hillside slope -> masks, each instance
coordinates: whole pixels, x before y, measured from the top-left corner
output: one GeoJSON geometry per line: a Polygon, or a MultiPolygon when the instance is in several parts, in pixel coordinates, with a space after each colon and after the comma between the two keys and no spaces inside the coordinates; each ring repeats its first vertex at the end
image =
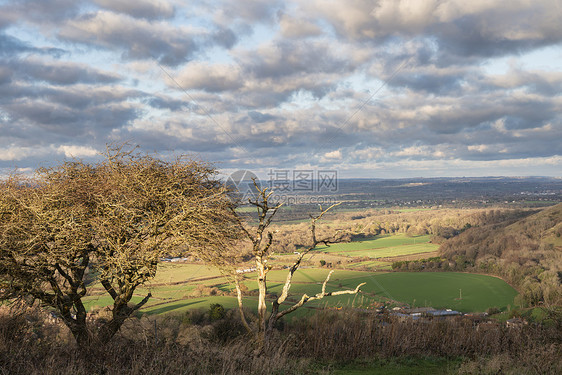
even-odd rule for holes
{"type": "Polygon", "coordinates": [[[497,222],[483,226],[470,228],[459,235],[446,241],[440,248],[441,255],[453,262],[459,268],[475,272],[485,272],[501,276],[521,291],[519,302],[528,305],[546,304],[551,305],[562,305],[562,203],[516,221],[497,222]]]}

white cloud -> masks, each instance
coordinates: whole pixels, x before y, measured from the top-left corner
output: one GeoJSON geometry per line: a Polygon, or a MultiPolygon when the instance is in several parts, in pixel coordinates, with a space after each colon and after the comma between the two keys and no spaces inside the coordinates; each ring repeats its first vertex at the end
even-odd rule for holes
{"type": "Polygon", "coordinates": [[[324,154],[324,158],[327,160],[341,160],[342,158],[342,154],[341,150],[336,150],[324,154]]]}
{"type": "Polygon", "coordinates": [[[65,155],[65,157],[71,158],[75,158],[93,156],[99,155],[99,152],[95,149],[91,147],[86,146],[72,145],[62,145],[57,148],[57,152],[65,155]]]}
{"type": "Polygon", "coordinates": [[[283,36],[291,38],[300,38],[304,37],[317,36],[323,33],[321,27],[316,24],[312,21],[308,19],[300,17],[293,17],[284,13],[280,15],[279,24],[280,30],[283,36]]]}
{"type": "Polygon", "coordinates": [[[199,43],[204,42],[195,39],[200,38],[211,38],[208,32],[203,28],[191,26],[177,26],[161,21],[150,21],[143,19],[137,19],[127,15],[101,10],[94,13],[84,15],[79,19],[69,20],[61,29],[59,33],[61,38],[72,41],[119,51],[128,59],[156,59],[167,65],[176,65],[186,62],[199,48],[199,43]]]}
{"type": "Polygon", "coordinates": [[[488,145],[481,144],[479,145],[470,145],[466,148],[470,151],[482,152],[486,152],[490,150],[490,146],[488,145]]]}
{"type": "Polygon", "coordinates": [[[130,15],[136,17],[151,19],[156,18],[168,18],[174,16],[174,8],[170,2],[161,0],[121,0],[117,1],[111,0],[94,0],[95,3],[107,9],[110,9],[118,12],[122,12],[130,15]]]}
{"type": "MultiPolygon", "coordinates": [[[[219,92],[229,90],[236,90],[243,86],[244,82],[242,78],[241,68],[235,65],[219,64],[212,64],[196,62],[188,64],[181,70],[177,76],[177,81],[184,89],[199,89],[211,92],[219,92]]],[[[175,88],[175,82],[170,82],[169,77],[166,77],[169,85],[175,88]]]]}
{"type": "Polygon", "coordinates": [[[23,159],[32,155],[33,154],[33,150],[29,148],[25,147],[17,147],[11,146],[13,147],[0,148],[0,161],[14,161],[23,159]]]}

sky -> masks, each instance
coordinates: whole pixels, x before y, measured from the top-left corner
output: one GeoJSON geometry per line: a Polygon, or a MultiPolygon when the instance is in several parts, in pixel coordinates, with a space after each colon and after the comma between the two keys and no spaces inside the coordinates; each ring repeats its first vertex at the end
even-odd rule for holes
{"type": "Polygon", "coordinates": [[[0,0],[0,176],[17,171],[26,173],[67,160],[95,161],[108,145],[126,142],[168,158],[183,154],[214,163],[224,176],[241,169],[263,176],[277,171],[335,171],[344,178],[386,178],[488,176],[562,176],[562,3],[558,0],[374,0],[311,0],[307,1],[241,0],[197,1],[159,0],[0,0]]]}

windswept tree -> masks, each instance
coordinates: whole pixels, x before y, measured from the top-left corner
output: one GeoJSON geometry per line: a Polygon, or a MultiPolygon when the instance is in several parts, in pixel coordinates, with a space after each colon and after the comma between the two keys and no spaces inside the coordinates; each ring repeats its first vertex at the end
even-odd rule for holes
{"type": "Polygon", "coordinates": [[[145,304],[151,296],[150,292],[137,304],[130,303],[136,288],[155,276],[159,259],[165,255],[183,252],[198,253],[203,257],[218,256],[223,248],[239,236],[240,230],[225,188],[216,178],[216,171],[211,165],[181,157],[171,162],[121,148],[108,149],[105,160],[96,164],[71,161],[52,168],[39,170],[34,180],[13,176],[0,184],[0,298],[5,299],[29,296],[57,310],[82,348],[93,342],[104,344],[109,341],[129,316],[145,304]],[[88,292],[87,274],[94,275],[113,300],[111,319],[98,328],[88,326],[83,298],[88,292]]]}
{"type": "MultiPolygon", "coordinates": [[[[267,276],[272,267],[268,263],[271,253],[271,249],[274,234],[268,229],[275,215],[281,207],[283,203],[272,203],[273,192],[266,187],[262,188],[254,181],[256,195],[255,200],[249,199],[249,203],[256,207],[258,219],[257,227],[248,228],[240,218],[240,225],[250,243],[251,249],[250,253],[255,263],[257,275],[258,295],[258,320],[256,325],[250,325],[245,316],[243,306],[243,294],[241,286],[242,275],[232,271],[231,276],[236,288],[239,310],[243,324],[248,332],[255,335],[259,343],[263,344],[272,332],[277,322],[284,316],[293,312],[308,302],[321,299],[325,297],[346,294],[357,294],[364,283],[359,284],[354,290],[344,290],[327,292],[326,288],[333,271],[330,271],[323,283],[319,292],[310,296],[306,294],[302,295],[298,301],[290,304],[282,309],[282,305],[287,302],[290,292],[293,276],[300,266],[304,257],[321,244],[327,245],[341,241],[344,236],[343,232],[336,232],[333,236],[318,238],[316,230],[316,224],[326,213],[339,204],[334,204],[324,210],[320,205],[320,213],[315,216],[310,214],[310,238],[307,245],[301,250],[293,264],[288,269],[287,275],[280,295],[274,298],[269,313],[267,306],[267,276]]],[[[228,260],[224,257],[219,259],[222,264],[215,262],[224,268],[228,260]]]]}

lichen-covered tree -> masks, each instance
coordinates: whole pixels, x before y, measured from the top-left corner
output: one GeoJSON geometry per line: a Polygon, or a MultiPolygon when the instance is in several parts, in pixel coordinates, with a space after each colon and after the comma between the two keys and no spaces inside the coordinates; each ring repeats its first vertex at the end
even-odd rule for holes
{"type": "MultiPolygon", "coordinates": [[[[247,228],[244,222],[240,219],[240,225],[251,245],[250,253],[254,259],[257,273],[258,295],[258,320],[256,325],[252,326],[245,318],[242,299],[243,295],[241,286],[242,276],[234,272],[231,277],[236,287],[239,310],[243,324],[248,332],[255,335],[261,347],[274,329],[277,322],[284,316],[293,312],[308,302],[321,299],[325,297],[346,294],[357,294],[364,283],[359,284],[355,289],[327,292],[326,288],[333,271],[330,271],[323,283],[320,292],[311,296],[305,294],[296,302],[291,304],[284,309],[280,307],[286,302],[290,292],[293,276],[298,269],[305,256],[320,244],[327,245],[341,241],[345,234],[338,232],[329,237],[317,238],[316,224],[327,212],[339,204],[335,204],[325,209],[320,206],[320,213],[315,216],[310,214],[310,238],[307,245],[300,252],[295,261],[289,269],[280,295],[272,301],[269,313],[267,307],[267,275],[272,268],[268,263],[271,253],[271,247],[273,240],[273,233],[268,229],[275,215],[283,204],[279,203],[275,204],[271,200],[273,192],[266,188],[262,188],[254,180],[254,185],[256,192],[255,200],[249,199],[249,203],[256,207],[258,219],[257,227],[247,228]]],[[[229,261],[223,257],[219,265],[226,269],[225,264],[229,261]]]]}
{"type": "Polygon", "coordinates": [[[182,157],[170,162],[119,147],[109,149],[103,161],[91,165],[80,161],[70,161],[51,168],[39,170],[33,180],[15,176],[0,182],[0,299],[30,296],[57,310],[80,346],[84,347],[91,343],[107,343],[130,315],[144,305],[151,297],[150,292],[134,305],[131,301],[136,288],[155,276],[159,259],[164,255],[185,251],[201,254],[201,258],[218,256],[223,248],[239,236],[240,231],[224,186],[216,177],[216,171],[211,165],[182,157]],[[87,274],[94,275],[113,300],[111,319],[96,328],[87,324],[86,311],[83,300],[88,292],[87,274]]]}

